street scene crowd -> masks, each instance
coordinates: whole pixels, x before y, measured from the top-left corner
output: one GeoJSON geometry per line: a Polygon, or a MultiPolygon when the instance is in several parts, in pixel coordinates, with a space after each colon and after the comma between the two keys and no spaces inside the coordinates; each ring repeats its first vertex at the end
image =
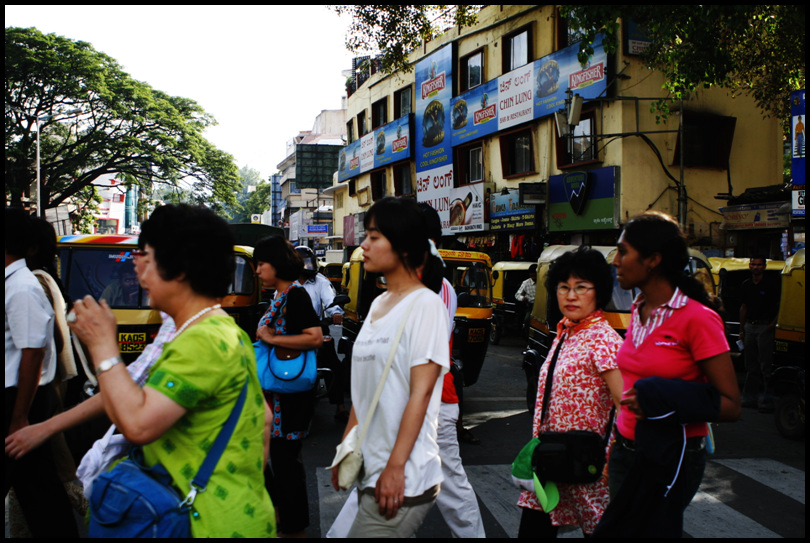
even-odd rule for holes
{"type": "MultiPolygon", "coordinates": [[[[35,537],[77,537],[74,509],[86,516],[91,537],[159,535],[166,537],[304,537],[310,521],[302,444],[308,434],[313,412],[313,381],[305,381],[306,366],[327,365],[351,384],[348,391],[336,384],[330,392],[336,419],[347,424],[330,476],[335,491],[354,489],[327,537],[411,537],[435,503],[455,537],[485,537],[481,512],[459,456],[459,399],[450,369],[456,295],[443,273],[444,264],[436,246],[442,229],[435,211],[410,199],[386,197],[372,205],[365,217],[364,267],[385,277],[386,290],[372,302],[349,361],[339,363],[325,323],[340,324],[342,315],[327,280],[315,272],[314,255],[278,236],[258,240],[253,254],[262,287],[276,291],[252,339],[220,305],[234,276],[234,237],[227,223],[207,208],[181,204],[161,206],[142,224],[132,274],[163,318],[159,333],[133,364],[124,365],[119,350],[116,319],[106,298],[67,300],[54,269],[56,240],[53,230],[21,209],[5,209],[5,268],[6,495],[13,488],[17,520],[35,537]],[[72,408],[61,410],[63,383],[76,373],[71,337],[78,339],[92,362],[100,392],[72,408]],[[106,414],[113,425],[75,466],[60,439],[63,431],[106,414]],[[143,485],[155,483],[177,495],[174,519],[141,522],[134,511],[152,492],[143,485]],[[279,368],[302,359],[301,374],[286,377],[279,368]]],[[[562,255],[550,266],[545,287],[555,294],[562,318],[539,376],[532,429],[520,429],[530,441],[513,466],[516,507],[522,508],[519,537],[555,537],[560,526],[578,525],[586,536],[682,536],[683,512],[698,489],[706,466],[708,422],[737,420],[743,406],[768,407],[762,374],[769,363],[763,345],[773,330],[778,285],[762,283],[763,258],[753,257],[740,320],[748,373],[741,399],[719,308],[700,283],[687,273],[687,241],[677,222],[664,213],[646,212],[625,224],[613,263],[586,245],[562,255]],[[622,288],[638,291],[624,340],[602,314],[613,291],[613,272],[622,288]]],[[[520,286],[520,297],[534,297],[534,281],[520,286]]]]}

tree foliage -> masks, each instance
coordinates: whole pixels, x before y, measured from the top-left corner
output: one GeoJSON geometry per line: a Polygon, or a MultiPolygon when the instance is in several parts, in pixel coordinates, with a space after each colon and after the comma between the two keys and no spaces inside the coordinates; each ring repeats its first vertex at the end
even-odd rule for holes
{"type": "Polygon", "coordinates": [[[479,6],[457,6],[435,5],[431,6],[411,5],[350,5],[346,6],[329,6],[339,14],[347,14],[353,17],[346,43],[348,50],[354,53],[378,55],[382,72],[391,73],[399,71],[409,72],[413,69],[407,60],[408,55],[424,41],[431,40],[452,26],[469,26],[475,22],[479,6]]]}
{"type": "Polygon", "coordinates": [[[194,198],[209,204],[231,202],[238,178],[232,156],[218,149],[203,137],[204,130],[216,122],[195,101],[186,98],[170,96],[130,77],[113,58],[96,50],[88,43],[41,32],[33,28],[5,28],[5,163],[6,197],[13,203],[19,202],[36,177],[36,119],[40,118],[42,199],[44,208],[53,207],[79,194],[102,174],[113,173],[128,175],[145,187],[160,183],[176,186],[181,182],[188,185],[194,198]]]}
{"type": "Polygon", "coordinates": [[[805,87],[805,5],[640,5],[572,5],[561,7],[561,11],[569,20],[569,27],[583,30],[585,38],[580,60],[584,62],[591,51],[589,47],[597,32],[603,32],[605,49],[614,53],[620,40],[618,19],[632,20],[643,28],[651,44],[643,56],[649,67],[660,70],[665,76],[665,87],[674,98],[685,98],[700,87],[718,86],[730,89],[733,93],[750,92],[764,113],[784,119],[789,118],[789,92],[805,87]]]}

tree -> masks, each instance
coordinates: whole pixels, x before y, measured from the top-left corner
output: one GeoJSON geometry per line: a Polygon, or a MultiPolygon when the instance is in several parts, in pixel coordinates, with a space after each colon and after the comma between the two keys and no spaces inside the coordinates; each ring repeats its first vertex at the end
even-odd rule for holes
{"type": "Polygon", "coordinates": [[[238,170],[239,182],[239,187],[236,194],[233,206],[227,206],[225,210],[229,217],[230,222],[237,223],[243,223],[250,222],[250,215],[253,213],[261,213],[266,209],[270,209],[269,196],[268,197],[265,208],[258,211],[252,210],[248,210],[247,204],[256,192],[256,187],[262,183],[260,172],[246,165],[238,170]]]}
{"type": "Polygon", "coordinates": [[[115,60],[85,42],[72,40],[52,34],[46,35],[33,28],[5,28],[5,164],[6,198],[18,204],[36,178],[36,120],[40,118],[42,201],[43,208],[54,207],[79,194],[102,174],[113,173],[126,174],[146,188],[157,182],[173,186],[185,183],[195,199],[216,206],[233,201],[238,179],[233,157],[218,149],[204,138],[203,131],[216,122],[194,100],[170,96],[130,77],[115,60]]]}
{"type": "Polygon", "coordinates": [[[346,43],[348,50],[357,54],[379,54],[380,67],[384,73],[393,73],[399,71],[410,72],[412,68],[406,57],[422,42],[432,40],[451,25],[468,26],[475,22],[479,6],[456,6],[436,5],[432,6],[410,5],[351,5],[329,7],[339,14],[347,14],[353,17],[346,43]]]}
{"type": "Polygon", "coordinates": [[[597,32],[603,32],[605,49],[610,53],[616,51],[620,38],[618,19],[633,21],[641,26],[651,43],[643,55],[649,67],[660,70],[665,76],[665,87],[674,98],[685,98],[697,88],[715,86],[730,89],[733,93],[750,92],[764,113],[775,115],[781,119],[789,118],[789,92],[805,87],[805,5],[658,5],[640,4],[636,5],[573,5],[560,7],[561,13],[568,19],[570,28],[580,29],[584,35],[580,60],[584,63],[592,52],[590,46],[597,32]]]}

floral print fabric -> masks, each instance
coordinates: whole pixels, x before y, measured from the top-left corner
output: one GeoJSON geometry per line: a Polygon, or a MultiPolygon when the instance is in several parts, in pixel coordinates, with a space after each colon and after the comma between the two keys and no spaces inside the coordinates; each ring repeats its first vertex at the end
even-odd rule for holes
{"type": "MultiPolygon", "coordinates": [[[[546,380],[552,356],[548,356],[540,371],[533,426],[533,436],[538,437],[541,431],[554,431],[587,430],[604,435],[609,419],[612,402],[609,390],[601,374],[607,371],[617,369],[616,354],[623,341],[603,316],[600,310],[577,323],[564,319],[558,325],[557,336],[548,353],[553,353],[560,339],[565,336],[554,372],[551,393],[547,408],[548,412],[541,427],[541,413],[546,380]]],[[[593,484],[575,485],[558,483],[560,502],[550,513],[552,523],[557,526],[570,525],[579,525],[585,533],[591,534],[607,506],[609,499],[606,465],[605,475],[593,484]]],[[[518,506],[539,510],[543,510],[533,492],[523,491],[518,502],[518,506]]],[[[605,454],[609,455],[610,443],[605,454]]]]}

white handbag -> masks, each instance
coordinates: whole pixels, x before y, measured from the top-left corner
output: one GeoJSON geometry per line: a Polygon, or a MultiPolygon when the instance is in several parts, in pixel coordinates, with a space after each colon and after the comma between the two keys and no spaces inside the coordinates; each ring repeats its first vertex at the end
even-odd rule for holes
{"type": "Polygon", "coordinates": [[[338,482],[340,489],[348,490],[357,480],[363,465],[363,458],[361,448],[384,387],[387,376],[391,368],[395,353],[411,311],[416,303],[416,298],[409,307],[403,319],[396,336],[382,375],[377,387],[360,433],[356,424],[337,447],[336,454],[332,464],[326,470],[338,469],[338,482]]]}

